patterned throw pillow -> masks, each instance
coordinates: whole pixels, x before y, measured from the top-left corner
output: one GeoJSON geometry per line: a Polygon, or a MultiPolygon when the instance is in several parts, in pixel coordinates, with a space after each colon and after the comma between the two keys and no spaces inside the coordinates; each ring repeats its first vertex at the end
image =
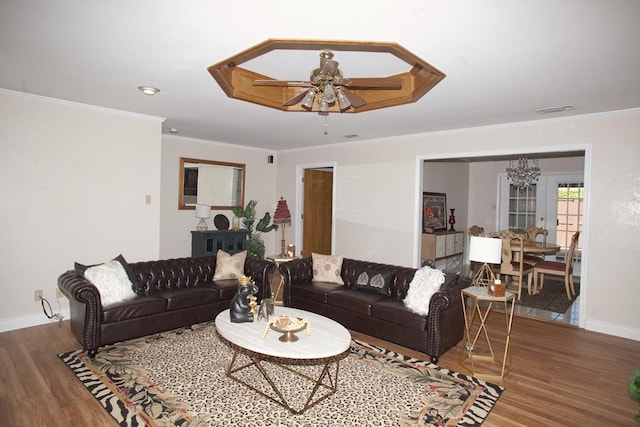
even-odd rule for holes
{"type": "Polygon", "coordinates": [[[247,251],[242,251],[232,255],[222,250],[218,250],[216,257],[216,265],[213,280],[230,279],[235,279],[244,274],[244,266],[247,254],[247,251]]]}
{"type": "Polygon", "coordinates": [[[358,276],[355,287],[363,291],[381,294],[386,296],[390,295],[390,284],[392,277],[392,272],[376,272],[376,271],[367,269],[358,276]]]}
{"type": "Polygon", "coordinates": [[[313,281],[318,281],[341,284],[345,284],[344,283],[341,277],[341,273],[343,260],[343,256],[335,256],[312,253],[313,271],[313,281]]]}

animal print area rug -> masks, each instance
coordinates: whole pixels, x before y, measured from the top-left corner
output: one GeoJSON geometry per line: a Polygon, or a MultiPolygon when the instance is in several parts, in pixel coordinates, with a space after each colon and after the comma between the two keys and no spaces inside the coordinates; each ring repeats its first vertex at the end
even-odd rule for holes
{"type": "MultiPolygon", "coordinates": [[[[349,355],[339,362],[338,391],[300,415],[296,415],[226,376],[226,369],[233,352],[218,336],[212,322],[119,343],[102,349],[93,360],[80,350],[57,355],[121,426],[365,426],[440,426],[448,425],[480,426],[504,390],[500,386],[444,369],[428,362],[408,357],[353,339],[349,355]]],[[[305,381],[277,366],[279,370],[275,380],[288,395],[304,394],[305,381]]],[[[256,370],[252,378],[258,383],[261,376],[256,370]]],[[[318,369],[313,364],[302,369],[318,369]]]]}

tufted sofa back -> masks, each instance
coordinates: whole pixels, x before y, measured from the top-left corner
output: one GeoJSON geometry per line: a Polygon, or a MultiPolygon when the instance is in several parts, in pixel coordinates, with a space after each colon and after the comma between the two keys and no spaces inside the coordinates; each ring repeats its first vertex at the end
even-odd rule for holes
{"type": "MultiPolygon", "coordinates": [[[[391,299],[401,300],[405,298],[407,291],[417,269],[386,264],[357,260],[344,257],[342,266],[341,275],[346,287],[354,287],[360,274],[366,270],[370,270],[378,272],[392,272],[393,274],[390,286],[391,299]]],[[[313,279],[313,265],[312,258],[308,257],[292,262],[284,263],[280,265],[280,270],[288,283],[310,283],[313,279]]]]}
{"type": "Polygon", "coordinates": [[[135,292],[139,294],[144,294],[161,289],[196,287],[203,283],[212,282],[216,263],[216,256],[204,256],[206,257],[184,258],[138,262],[129,264],[129,274],[130,278],[133,283],[135,292]]]}
{"type": "Polygon", "coordinates": [[[393,265],[350,259],[346,257],[343,261],[341,275],[346,287],[354,287],[358,278],[363,271],[368,270],[381,273],[386,272],[392,272],[393,276],[390,285],[390,296],[395,299],[400,300],[405,298],[410,283],[416,271],[416,269],[393,265]]]}

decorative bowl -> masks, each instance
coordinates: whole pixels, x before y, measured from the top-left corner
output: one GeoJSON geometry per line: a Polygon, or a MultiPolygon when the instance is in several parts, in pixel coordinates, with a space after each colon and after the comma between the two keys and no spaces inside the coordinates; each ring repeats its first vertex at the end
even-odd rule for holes
{"type": "Polygon", "coordinates": [[[283,342],[294,342],[298,340],[298,337],[294,334],[308,328],[308,321],[302,318],[285,316],[280,316],[269,321],[269,327],[274,331],[284,334],[278,339],[283,342]]]}

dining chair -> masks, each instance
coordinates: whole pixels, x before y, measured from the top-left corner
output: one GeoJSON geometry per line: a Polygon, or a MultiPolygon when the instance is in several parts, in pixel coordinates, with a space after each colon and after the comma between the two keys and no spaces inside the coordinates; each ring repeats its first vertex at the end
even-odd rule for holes
{"type": "Polygon", "coordinates": [[[518,300],[521,299],[524,276],[527,276],[527,288],[529,293],[532,293],[533,273],[533,265],[524,262],[523,256],[516,260],[512,248],[513,241],[520,245],[520,252],[522,255],[524,245],[525,235],[508,230],[504,231],[488,233],[486,237],[502,238],[502,247],[501,264],[498,272],[499,278],[505,275],[510,277],[513,276],[514,282],[517,280],[517,288],[518,300]]]}
{"type": "Polygon", "coordinates": [[[563,276],[565,281],[565,289],[568,297],[570,300],[575,293],[573,270],[573,264],[575,252],[580,232],[578,231],[572,236],[570,245],[567,253],[566,262],[552,261],[540,261],[535,264],[533,272],[534,278],[534,294],[544,287],[544,275],[549,274],[559,276],[563,276]]]}
{"type": "MultiPolygon", "coordinates": [[[[483,227],[476,225],[474,225],[468,228],[468,235],[469,239],[473,236],[483,237],[485,236],[485,232],[483,227]]],[[[474,277],[474,272],[479,263],[478,262],[470,261],[470,264],[469,277],[474,277]]],[[[469,245],[466,247],[470,247],[469,245]]]]}
{"type": "Polygon", "coordinates": [[[484,237],[485,233],[485,231],[483,227],[476,225],[474,225],[468,228],[468,235],[471,236],[475,236],[484,237]]]}
{"type": "MultiPolygon", "coordinates": [[[[530,226],[530,227],[523,228],[527,235],[527,239],[530,241],[538,241],[539,236],[542,236],[542,241],[545,245],[547,241],[548,230],[542,227],[530,226]]],[[[545,254],[536,254],[526,253],[523,260],[527,263],[534,265],[538,262],[545,259],[545,254]]]]}

